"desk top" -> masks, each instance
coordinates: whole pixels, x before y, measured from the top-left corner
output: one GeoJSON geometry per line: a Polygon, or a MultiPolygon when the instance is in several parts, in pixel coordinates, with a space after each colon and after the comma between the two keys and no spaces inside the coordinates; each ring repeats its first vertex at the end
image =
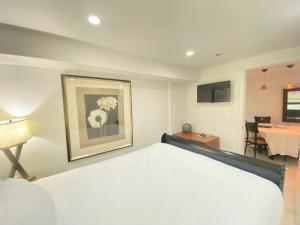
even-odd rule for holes
{"type": "Polygon", "coordinates": [[[219,139],[218,137],[210,135],[206,137],[203,137],[196,133],[191,133],[177,132],[179,133],[175,133],[174,135],[182,138],[191,140],[199,142],[204,144],[208,143],[212,141],[216,141],[214,140],[219,139]]]}

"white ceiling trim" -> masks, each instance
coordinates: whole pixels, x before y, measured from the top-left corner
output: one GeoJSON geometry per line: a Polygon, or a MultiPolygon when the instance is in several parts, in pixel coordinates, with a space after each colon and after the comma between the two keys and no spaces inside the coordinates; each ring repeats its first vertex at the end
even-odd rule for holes
{"type": "Polygon", "coordinates": [[[41,67],[49,66],[48,67],[72,70],[92,71],[131,76],[148,76],[160,78],[179,80],[191,80],[192,71],[174,67],[144,59],[139,57],[130,56],[130,55],[108,50],[100,47],[83,42],[46,33],[8,25],[0,24],[0,54],[2,54],[2,61],[7,61],[24,64],[38,65],[41,67]],[[23,56],[14,58],[12,56],[23,56]]]}

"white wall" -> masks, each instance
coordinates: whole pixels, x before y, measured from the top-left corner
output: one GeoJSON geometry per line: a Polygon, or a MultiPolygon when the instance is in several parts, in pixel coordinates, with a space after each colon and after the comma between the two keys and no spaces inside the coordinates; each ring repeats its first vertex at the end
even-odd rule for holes
{"type": "Polygon", "coordinates": [[[170,98],[170,114],[171,112],[170,119],[170,125],[169,132],[173,134],[182,130],[182,126],[187,120],[186,110],[187,108],[187,103],[186,99],[187,93],[187,84],[185,83],[171,82],[170,87],[170,94],[169,92],[170,98]]]}
{"type": "Polygon", "coordinates": [[[240,94],[240,87],[242,84],[242,78],[239,72],[231,68],[225,68],[221,67],[205,71],[199,77],[199,81],[191,84],[188,86],[187,97],[187,116],[188,120],[192,125],[195,132],[203,132],[220,137],[221,144],[221,148],[237,152],[238,138],[237,132],[239,131],[239,122],[240,112],[239,108],[240,94]],[[197,85],[202,84],[215,82],[231,80],[231,102],[225,103],[197,103],[197,85]]]}
{"type": "MultiPolygon", "coordinates": [[[[135,56],[79,41],[33,30],[0,24],[0,95],[0,120],[18,117],[28,117],[32,126],[34,137],[25,147],[21,160],[30,173],[41,177],[53,174],[76,167],[88,164],[124,153],[132,149],[138,149],[159,141],[163,132],[172,132],[171,127],[178,127],[186,118],[185,87],[176,82],[189,80],[191,71],[184,68],[179,68],[135,56]],[[67,163],[64,122],[60,78],[61,73],[124,79],[132,79],[133,125],[134,147],[123,150],[115,151],[70,163],[67,163]],[[173,96],[178,96],[175,101],[173,96]],[[172,108],[178,108],[174,112],[172,108]]],[[[0,153],[0,178],[6,177],[10,166],[6,159],[0,153]]]]}
{"type": "MultiPolygon", "coordinates": [[[[245,110],[246,114],[246,121],[254,121],[254,116],[271,116],[271,123],[282,123],[282,108],[283,90],[285,86],[289,79],[289,72],[285,64],[275,65],[276,66],[267,67],[268,69],[266,76],[266,84],[268,88],[266,91],[261,91],[260,88],[263,82],[263,75],[260,69],[255,69],[247,71],[246,76],[246,106],[245,110]]],[[[296,62],[294,66],[292,73],[292,82],[298,87],[300,87],[300,62],[296,62]]],[[[298,125],[295,122],[294,125],[298,125]]]]}
{"type": "MultiPolygon", "coordinates": [[[[30,174],[40,177],[52,175],[73,168],[92,163],[137,149],[141,148],[160,141],[160,138],[163,132],[167,132],[169,125],[169,116],[168,103],[169,93],[167,80],[159,80],[141,79],[126,77],[112,77],[132,80],[133,131],[134,139],[134,147],[115,151],[68,163],[67,156],[62,95],[60,74],[69,72],[57,70],[8,65],[0,65],[0,120],[18,117],[28,117],[34,137],[25,145],[21,157],[21,161],[30,174]]],[[[11,165],[0,151],[0,178],[6,178],[11,165]]],[[[180,107],[181,101],[185,99],[177,99],[178,111],[184,110],[182,114],[178,112],[181,120],[181,115],[185,115],[185,107],[180,107]]],[[[105,77],[111,77],[104,75],[97,74],[98,76],[105,77]]],[[[176,122],[176,113],[172,118],[176,122]]],[[[81,75],[96,75],[87,73],[81,75]]]]}
{"type": "Polygon", "coordinates": [[[245,81],[244,83],[245,70],[266,66],[296,61],[300,60],[300,48],[296,48],[271,53],[251,58],[209,68],[201,71],[197,77],[195,77],[196,82],[189,84],[187,92],[187,116],[188,120],[193,126],[195,131],[202,132],[206,132],[220,137],[221,144],[221,148],[242,154],[243,148],[243,140],[244,134],[243,125],[245,120],[244,115],[244,103],[245,81]],[[210,82],[224,81],[225,80],[231,80],[232,86],[231,95],[232,93],[232,99],[230,103],[197,103],[196,96],[196,91],[197,84],[209,83],[210,82]]]}

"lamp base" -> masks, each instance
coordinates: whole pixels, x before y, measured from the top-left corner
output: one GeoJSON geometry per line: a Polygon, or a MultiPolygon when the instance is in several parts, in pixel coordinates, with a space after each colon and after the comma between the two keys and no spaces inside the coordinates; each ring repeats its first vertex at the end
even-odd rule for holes
{"type": "Polygon", "coordinates": [[[35,176],[30,176],[25,178],[20,176],[21,177],[17,176],[14,178],[18,178],[26,180],[30,182],[36,181],[39,179],[35,176]]]}
{"type": "Polygon", "coordinates": [[[38,180],[38,177],[34,176],[29,176],[25,178],[21,176],[20,176],[16,175],[18,176],[12,177],[10,178],[15,178],[22,179],[26,180],[30,182],[33,182],[38,180]]]}
{"type": "Polygon", "coordinates": [[[28,176],[30,177],[26,178],[27,181],[32,182],[37,180],[39,179],[35,176],[28,176]]]}
{"type": "Polygon", "coordinates": [[[19,161],[22,149],[24,143],[20,143],[22,144],[17,145],[17,148],[16,155],[15,155],[11,152],[9,148],[5,149],[3,149],[3,151],[6,156],[12,164],[13,166],[10,173],[10,178],[14,178],[16,174],[16,171],[18,171],[22,178],[26,179],[27,180],[31,180],[34,178],[28,175],[28,174],[22,166],[19,161]]]}

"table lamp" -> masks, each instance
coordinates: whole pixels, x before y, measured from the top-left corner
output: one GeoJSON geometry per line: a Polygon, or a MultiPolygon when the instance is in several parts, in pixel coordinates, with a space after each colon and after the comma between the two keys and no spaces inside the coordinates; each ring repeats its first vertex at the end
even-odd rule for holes
{"type": "Polygon", "coordinates": [[[14,177],[17,170],[21,176],[25,179],[30,180],[34,179],[34,177],[30,177],[22,166],[19,161],[23,145],[32,137],[28,124],[27,119],[13,119],[15,120],[0,121],[0,151],[2,150],[6,156],[13,165],[13,168],[11,169],[10,176],[12,178],[14,177]],[[9,148],[16,147],[16,155],[13,154],[9,148]]]}

